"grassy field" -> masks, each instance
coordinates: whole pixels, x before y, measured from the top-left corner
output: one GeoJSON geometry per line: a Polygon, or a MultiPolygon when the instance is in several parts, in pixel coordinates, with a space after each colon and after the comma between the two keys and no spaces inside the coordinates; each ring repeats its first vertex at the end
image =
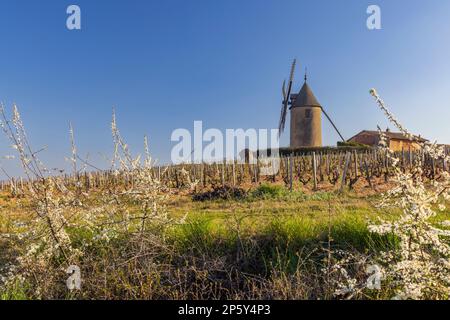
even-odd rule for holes
{"type": "MultiPolygon", "coordinates": [[[[353,246],[360,249],[373,249],[373,238],[367,230],[367,223],[372,222],[377,223],[379,219],[391,220],[397,218],[401,212],[400,208],[380,209],[376,207],[380,199],[379,195],[366,196],[351,192],[341,194],[336,192],[322,192],[306,194],[298,191],[290,192],[279,186],[264,185],[250,192],[244,199],[193,201],[191,196],[181,195],[172,197],[168,203],[168,209],[171,215],[179,217],[187,213],[190,222],[200,225],[209,233],[224,237],[232,226],[239,225],[240,230],[246,234],[262,234],[276,233],[281,234],[300,243],[315,243],[328,240],[329,233],[337,246],[353,246]]],[[[448,219],[450,211],[440,212],[435,219],[436,223],[448,219]]]]}
{"type": "MultiPolygon", "coordinates": [[[[85,299],[315,299],[334,299],[337,283],[343,278],[332,267],[342,259],[354,278],[362,279],[366,276],[358,260],[397,245],[397,239],[393,236],[372,235],[367,228],[369,221],[375,222],[379,219],[396,219],[400,213],[399,209],[380,210],[375,208],[380,196],[351,192],[340,194],[334,191],[327,192],[305,193],[298,191],[290,192],[281,186],[263,185],[241,194],[199,201],[199,194],[193,195],[187,192],[170,194],[164,204],[170,218],[179,219],[186,215],[185,223],[172,225],[163,231],[150,227],[143,233],[132,233],[122,234],[109,241],[96,241],[94,245],[88,244],[96,235],[84,228],[75,226],[68,229],[72,243],[85,253],[75,262],[80,266],[83,276],[83,287],[81,291],[69,292],[65,287],[66,276],[59,261],[53,261],[52,266],[36,266],[32,276],[2,291],[0,298],[7,299],[57,298],[62,299],[80,298],[85,299]],[[346,257],[340,254],[345,249],[346,257]]],[[[0,266],[12,262],[23,250],[21,241],[12,234],[25,225],[29,216],[26,200],[11,199],[5,194],[0,199],[0,266]]],[[[365,299],[377,299],[389,297],[390,292],[386,290],[374,291],[362,290],[360,294],[350,298],[365,299]]],[[[450,212],[447,208],[436,217],[436,222],[450,219],[450,212]]],[[[134,210],[130,203],[129,211],[134,210]]]]}

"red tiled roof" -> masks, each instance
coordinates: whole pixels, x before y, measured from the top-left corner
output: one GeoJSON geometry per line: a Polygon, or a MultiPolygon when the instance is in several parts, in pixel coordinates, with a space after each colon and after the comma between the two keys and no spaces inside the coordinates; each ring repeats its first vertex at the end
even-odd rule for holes
{"type": "MultiPolygon", "coordinates": [[[[397,132],[386,131],[382,132],[390,139],[399,140],[410,140],[409,138],[402,133],[401,132],[397,132]]],[[[364,130],[354,136],[350,139],[348,140],[351,140],[356,137],[363,134],[365,135],[374,136],[379,136],[379,132],[377,131],[364,130]]],[[[415,140],[418,140],[422,142],[428,141],[427,140],[423,138],[419,138],[415,140]]]]}

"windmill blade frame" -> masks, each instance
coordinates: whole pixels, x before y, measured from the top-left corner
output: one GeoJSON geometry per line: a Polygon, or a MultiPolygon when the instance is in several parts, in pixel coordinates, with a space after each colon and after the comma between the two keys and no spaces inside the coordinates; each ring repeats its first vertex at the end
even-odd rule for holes
{"type": "Polygon", "coordinates": [[[285,126],[286,117],[287,113],[287,109],[283,103],[281,110],[279,126],[279,136],[284,132],[285,126]]]}
{"type": "Polygon", "coordinates": [[[283,132],[284,132],[286,119],[287,111],[291,94],[294,78],[295,73],[295,69],[297,61],[298,60],[294,59],[291,68],[290,72],[288,88],[287,93],[285,88],[286,84],[286,81],[283,82],[282,91],[283,97],[282,106],[279,125],[279,133],[280,137],[283,132]]]}
{"type": "Polygon", "coordinates": [[[283,81],[282,90],[283,100],[281,110],[279,125],[279,137],[284,130],[285,126],[285,121],[286,117],[287,109],[285,106],[285,102],[287,99],[286,84],[286,80],[283,81]]]}

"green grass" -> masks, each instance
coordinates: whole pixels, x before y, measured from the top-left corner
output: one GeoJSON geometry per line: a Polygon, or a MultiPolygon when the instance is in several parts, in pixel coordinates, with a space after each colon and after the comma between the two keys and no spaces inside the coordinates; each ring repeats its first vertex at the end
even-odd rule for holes
{"type": "MultiPolygon", "coordinates": [[[[289,192],[282,186],[262,185],[249,193],[245,200],[222,200],[206,201],[199,203],[183,197],[176,199],[169,205],[169,210],[174,217],[188,214],[188,223],[172,234],[178,244],[185,249],[218,254],[233,250],[237,247],[237,228],[241,238],[258,243],[261,259],[267,262],[273,262],[278,255],[277,250],[284,252],[285,258],[295,264],[299,252],[306,249],[310,250],[321,249],[329,243],[335,248],[356,250],[362,253],[373,253],[394,248],[398,244],[396,238],[389,235],[383,236],[372,234],[366,228],[371,221],[377,222],[379,218],[387,220],[396,219],[402,212],[397,208],[381,211],[372,206],[378,199],[377,197],[363,198],[351,193],[340,195],[334,192],[318,192],[310,195],[299,192],[289,192]]],[[[437,221],[448,219],[448,212],[439,214],[437,221]]]]}
{"type": "Polygon", "coordinates": [[[318,252],[314,259],[320,265],[324,250],[329,244],[334,249],[342,249],[355,250],[362,253],[373,253],[395,247],[398,243],[393,236],[382,236],[371,234],[367,228],[368,222],[382,216],[386,219],[394,219],[400,214],[399,210],[377,211],[368,200],[349,195],[340,196],[334,193],[318,193],[309,195],[295,192],[291,193],[277,187],[263,185],[251,193],[247,200],[221,200],[197,202],[181,197],[168,206],[172,215],[189,214],[187,223],[172,230],[169,237],[180,251],[206,255],[213,257],[244,255],[249,264],[242,267],[244,271],[254,274],[265,274],[267,270],[275,268],[290,272],[296,269],[302,254],[306,252],[318,252]]]}
{"type": "Polygon", "coordinates": [[[262,184],[251,192],[250,196],[254,198],[255,199],[271,199],[284,197],[288,195],[289,191],[284,187],[279,185],[267,184],[262,184]]]}
{"type": "MultiPolygon", "coordinates": [[[[93,292],[86,292],[86,298],[169,297],[167,293],[174,292],[190,299],[193,291],[201,298],[204,291],[196,288],[221,282],[225,288],[215,297],[224,298],[230,287],[252,278],[266,281],[267,285],[276,285],[284,276],[289,277],[299,273],[304,276],[303,293],[295,297],[323,297],[320,269],[324,266],[327,249],[343,249],[349,252],[371,254],[393,248],[398,244],[394,236],[382,236],[371,234],[367,228],[368,223],[379,219],[396,219],[401,213],[400,209],[378,210],[373,206],[378,197],[363,198],[353,193],[339,194],[332,192],[320,192],[309,194],[297,191],[291,192],[280,186],[262,185],[248,193],[244,199],[193,201],[190,195],[171,196],[167,206],[170,217],[181,217],[188,213],[186,224],[171,226],[164,235],[163,247],[168,249],[150,247],[150,262],[146,262],[146,255],[136,255],[141,258],[135,260],[136,250],[141,251],[127,236],[106,243],[98,242],[93,246],[85,249],[85,254],[79,264],[88,269],[84,272],[92,275],[93,292]],[[97,279],[108,278],[108,290],[103,291],[103,283],[97,279]],[[180,281],[173,277],[183,277],[186,288],[176,287],[180,281]],[[309,292],[309,279],[316,281],[314,289],[309,292]],[[230,280],[235,275],[237,280],[230,280]]],[[[24,283],[15,283],[0,293],[0,299],[32,299],[33,289],[24,283]]],[[[75,246],[80,248],[95,235],[90,231],[77,227],[72,227],[68,230],[75,246]]],[[[0,239],[0,264],[10,258],[7,244],[0,239]]],[[[3,231],[11,228],[11,217],[0,213],[0,220],[3,231]]],[[[436,223],[449,219],[450,213],[449,208],[434,219],[436,223]]],[[[64,298],[64,288],[54,296],[64,298]]],[[[246,288],[234,288],[240,292],[245,292],[246,288]]],[[[285,284],[277,284],[282,288],[285,284]]],[[[250,292],[247,297],[253,297],[250,292]]]]}
{"type": "Polygon", "coordinates": [[[30,288],[27,284],[22,282],[18,280],[16,280],[13,284],[9,285],[4,291],[0,291],[0,301],[3,300],[28,300],[29,296],[28,292],[30,288]]]}

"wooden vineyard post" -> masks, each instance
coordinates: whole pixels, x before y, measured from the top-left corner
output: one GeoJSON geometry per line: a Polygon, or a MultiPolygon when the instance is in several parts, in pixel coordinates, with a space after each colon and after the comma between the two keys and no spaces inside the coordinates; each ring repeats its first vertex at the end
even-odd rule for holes
{"type": "Polygon", "coordinates": [[[178,178],[178,172],[175,168],[174,172],[175,176],[176,186],[177,189],[181,187],[180,186],[178,178]]]}
{"type": "Polygon", "coordinates": [[[364,158],[364,165],[366,176],[368,182],[370,187],[373,188],[369,172],[368,166],[366,161],[364,158]]]}
{"type": "Polygon", "coordinates": [[[272,183],[275,183],[276,181],[276,176],[278,175],[279,171],[279,165],[278,167],[278,171],[275,171],[275,163],[273,162],[277,161],[273,158],[271,158],[271,166],[272,170],[271,174],[272,173],[271,177],[272,183]]]}
{"type": "Polygon", "coordinates": [[[411,171],[413,164],[413,154],[410,146],[409,149],[409,168],[411,171]]]}
{"type": "Polygon", "coordinates": [[[313,168],[314,184],[314,190],[317,190],[317,169],[316,154],[317,153],[313,152],[313,158],[312,156],[313,164],[313,168]]]}
{"type": "Polygon", "coordinates": [[[387,152],[385,150],[384,154],[384,158],[385,174],[385,182],[388,182],[389,178],[389,160],[387,152]]]}
{"type": "Polygon", "coordinates": [[[406,172],[405,161],[405,152],[403,146],[402,148],[402,152],[401,150],[402,154],[401,163],[403,172],[406,172]]]}
{"type": "Polygon", "coordinates": [[[257,173],[258,169],[258,160],[255,161],[257,162],[253,165],[254,171],[253,169],[254,177],[254,181],[256,185],[258,181],[257,177],[258,173],[258,171],[257,173]]]}
{"type": "Polygon", "coordinates": [[[259,158],[258,156],[256,160],[255,175],[255,181],[257,185],[259,182],[259,169],[260,163],[259,158]]]}
{"type": "Polygon", "coordinates": [[[10,192],[14,194],[15,192],[15,180],[16,179],[12,178],[10,180],[10,192]]]}
{"type": "Polygon", "coordinates": [[[225,170],[226,166],[225,163],[225,159],[222,165],[222,169],[221,176],[222,188],[225,184],[225,170]]]}
{"type": "Polygon", "coordinates": [[[436,175],[436,168],[435,159],[433,158],[431,158],[432,169],[433,179],[436,175]]]}
{"type": "Polygon", "coordinates": [[[425,168],[426,165],[425,160],[426,162],[425,155],[425,154],[422,150],[421,152],[421,160],[422,158],[421,162],[422,168],[425,168]]]}
{"type": "Polygon", "coordinates": [[[342,178],[340,192],[341,193],[343,192],[346,182],[346,178],[349,165],[351,154],[352,153],[347,152],[345,159],[345,163],[342,178]]]}
{"type": "Polygon", "coordinates": [[[293,189],[293,156],[291,155],[289,159],[289,180],[290,190],[292,193],[293,189]]]}
{"type": "Polygon", "coordinates": [[[202,187],[205,187],[204,172],[204,164],[202,161],[200,171],[200,180],[202,187]]]}
{"type": "Polygon", "coordinates": [[[354,163],[355,179],[358,175],[358,156],[356,151],[354,151],[354,163]]]}
{"type": "Polygon", "coordinates": [[[235,160],[233,160],[232,165],[232,169],[233,183],[233,187],[237,186],[236,185],[236,179],[235,164],[235,160]]]}
{"type": "Polygon", "coordinates": [[[323,168],[323,153],[320,153],[319,158],[319,173],[320,181],[322,182],[324,181],[323,168]]]}
{"type": "Polygon", "coordinates": [[[283,175],[284,173],[286,177],[285,182],[286,180],[286,185],[288,184],[289,180],[289,159],[288,157],[284,157],[283,159],[284,163],[283,168],[283,175]]]}

